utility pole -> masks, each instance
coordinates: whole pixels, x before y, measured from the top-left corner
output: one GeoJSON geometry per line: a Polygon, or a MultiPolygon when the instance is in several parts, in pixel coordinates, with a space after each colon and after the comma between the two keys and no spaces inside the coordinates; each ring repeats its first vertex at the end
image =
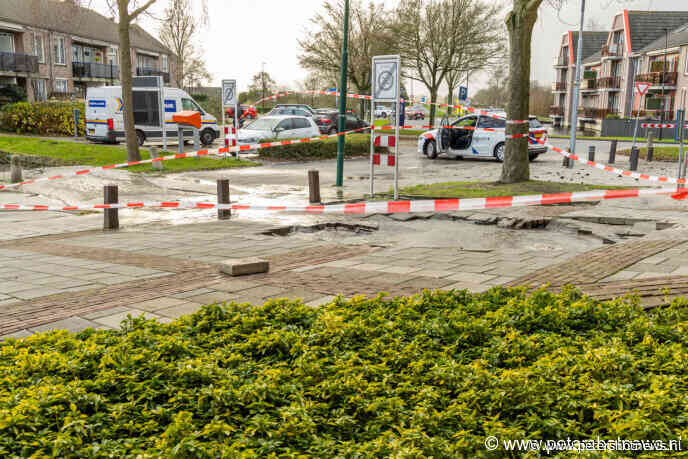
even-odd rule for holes
{"type": "MultiPolygon", "coordinates": [[[[662,110],[660,116],[660,123],[664,124],[667,108],[665,92],[666,64],[667,65],[668,32],[668,28],[664,28],[665,34],[665,44],[663,64],[662,77],[662,110]]],[[[659,140],[663,140],[663,128],[659,128],[659,140]]]]}
{"type": "MultiPolygon", "coordinates": [[[[349,14],[349,0],[345,0],[344,7],[344,23],[341,66],[340,88],[341,96],[339,100],[339,108],[338,131],[343,133],[345,129],[346,95],[347,91],[348,61],[348,36],[349,14]]],[[[340,187],[343,186],[343,172],[344,158],[345,138],[341,134],[338,138],[337,163],[336,182],[336,186],[340,187]]],[[[371,130],[371,136],[373,135],[371,130]]]]}
{"type": "MultiPolygon", "coordinates": [[[[582,64],[583,26],[584,28],[585,6],[585,0],[581,0],[581,15],[577,51],[576,74],[574,82],[572,108],[570,142],[570,153],[575,155],[576,149],[576,140],[577,130],[579,93],[580,91],[582,64]]],[[[568,163],[568,167],[573,169],[573,160],[569,159],[568,163]]]]}
{"type": "Polygon", "coordinates": [[[264,108],[265,102],[266,93],[265,76],[265,62],[262,62],[261,78],[262,80],[262,92],[261,99],[263,99],[261,103],[262,105],[262,112],[265,113],[265,106],[264,108]]]}

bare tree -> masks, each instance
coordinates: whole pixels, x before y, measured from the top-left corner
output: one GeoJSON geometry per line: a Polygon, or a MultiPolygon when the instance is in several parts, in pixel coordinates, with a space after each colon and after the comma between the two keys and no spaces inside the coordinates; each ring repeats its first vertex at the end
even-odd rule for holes
{"type": "MultiPolygon", "coordinates": [[[[401,0],[397,9],[393,28],[403,59],[403,64],[408,77],[422,82],[430,92],[431,103],[436,103],[440,85],[449,77],[454,85],[452,92],[460,77],[460,73],[483,68],[500,53],[502,30],[497,21],[498,5],[492,5],[480,0],[401,0]],[[453,72],[459,72],[458,75],[448,75],[453,72]]],[[[435,114],[435,105],[431,105],[430,114],[430,124],[434,124],[435,114]]]]}
{"type": "Polygon", "coordinates": [[[131,47],[129,30],[136,19],[153,5],[156,0],[147,0],[139,2],[138,0],[107,0],[108,6],[113,14],[119,18],[118,25],[120,52],[120,78],[122,90],[124,124],[128,156],[129,161],[137,161],[141,159],[137,137],[134,125],[132,84],[133,86],[131,47]]]}
{"type": "Polygon", "coordinates": [[[201,86],[203,83],[208,82],[213,78],[206,66],[205,60],[200,54],[196,54],[186,57],[185,68],[183,78],[179,83],[185,88],[192,88],[201,86]]]}
{"type": "MultiPolygon", "coordinates": [[[[368,94],[371,89],[371,67],[372,57],[378,55],[395,54],[394,39],[389,28],[390,12],[384,9],[384,5],[371,2],[364,6],[360,0],[353,0],[350,5],[350,17],[348,67],[347,77],[358,92],[368,94]]],[[[310,21],[313,27],[311,31],[305,31],[305,38],[298,42],[303,51],[299,56],[300,65],[309,70],[330,75],[339,74],[341,66],[343,20],[343,0],[327,0],[324,5],[324,11],[315,15],[310,21]]],[[[365,102],[361,100],[361,111],[364,112],[365,102]]]]}
{"type": "Polygon", "coordinates": [[[159,34],[161,42],[167,47],[177,56],[177,63],[175,71],[175,80],[181,85],[186,84],[186,68],[195,57],[195,51],[193,42],[199,24],[193,13],[193,8],[191,4],[191,0],[169,0],[168,6],[164,13],[162,24],[159,34]]]}
{"type": "MultiPolygon", "coordinates": [[[[531,59],[531,44],[533,28],[537,19],[538,10],[543,0],[513,0],[513,7],[511,12],[507,15],[506,24],[509,37],[509,52],[510,76],[508,85],[509,101],[507,105],[507,119],[512,120],[528,120],[529,112],[531,59]]],[[[512,183],[524,181],[528,181],[530,177],[528,147],[528,137],[524,138],[507,138],[504,159],[500,181],[504,183],[512,183]]],[[[527,122],[518,124],[507,124],[506,134],[525,134],[529,131],[527,122]]]]}

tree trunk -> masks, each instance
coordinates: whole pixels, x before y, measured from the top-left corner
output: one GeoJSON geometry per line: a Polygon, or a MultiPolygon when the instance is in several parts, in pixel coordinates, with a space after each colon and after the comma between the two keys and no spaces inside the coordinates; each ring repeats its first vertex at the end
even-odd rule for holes
{"type": "Polygon", "coordinates": [[[431,88],[430,91],[430,101],[431,103],[430,108],[430,112],[429,125],[434,126],[435,124],[436,107],[435,103],[437,102],[437,98],[438,88],[431,88]]]}
{"type": "MultiPolygon", "coordinates": [[[[453,96],[454,90],[455,88],[450,86],[449,88],[448,86],[447,105],[453,105],[453,96]]],[[[449,114],[451,109],[449,108],[451,107],[447,107],[447,113],[449,114]]]]}
{"type": "MultiPolygon", "coordinates": [[[[508,84],[509,101],[507,105],[507,120],[528,120],[529,110],[531,52],[531,41],[533,28],[537,18],[537,10],[542,0],[515,0],[513,9],[507,17],[506,24],[509,35],[510,57],[510,76],[508,84]]],[[[526,181],[530,179],[529,171],[528,138],[506,139],[505,155],[500,182],[505,183],[514,183],[526,181]]],[[[506,134],[520,134],[528,132],[528,123],[506,125],[506,134]]]]}
{"type": "Polygon", "coordinates": [[[141,160],[134,124],[133,108],[132,77],[132,65],[129,33],[130,19],[128,13],[128,2],[125,0],[118,0],[119,12],[119,22],[118,27],[120,43],[121,60],[120,77],[122,90],[123,108],[123,115],[128,156],[128,161],[137,161],[141,160]]]}

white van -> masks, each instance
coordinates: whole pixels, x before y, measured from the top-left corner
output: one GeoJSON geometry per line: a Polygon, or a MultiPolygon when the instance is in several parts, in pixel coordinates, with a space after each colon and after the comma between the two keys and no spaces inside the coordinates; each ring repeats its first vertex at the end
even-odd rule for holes
{"type": "MultiPolygon", "coordinates": [[[[116,143],[125,140],[122,92],[121,86],[106,86],[87,89],[86,112],[86,138],[91,141],[98,142],[116,143]]],[[[202,126],[200,132],[200,140],[203,145],[209,145],[220,136],[220,130],[216,118],[206,112],[182,89],[165,87],[164,92],[165,118],[168,141],[177,141],[177,124],[172,121],[172,115],[180,111],[191,110],[200,112],[202,117],[202,126]]],[[[160,127],[160,113],[157,88],[137,88],[133,89],[135,129],[139,145],[143,145],[145,141],[162,141],[162,131],[160,127]]],[[[193,140],[193,131],[190,129],[184,131],[184,140],[193,140]]]]}

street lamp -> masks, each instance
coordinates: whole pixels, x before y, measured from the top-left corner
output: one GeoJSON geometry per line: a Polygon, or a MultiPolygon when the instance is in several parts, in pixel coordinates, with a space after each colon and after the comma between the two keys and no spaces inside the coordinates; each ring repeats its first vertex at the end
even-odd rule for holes
{"type": "MultiPolygon", "coordinates": [[[[344,9],[344,24],[341,65],[340,88],[339,110],[338,127],[339,133],[344,132],[345,128],[345,122],[348,64],[348,36],[349,14],[349,0],[345,0],[344,9]]],[[[345,138],[341,134],[338,138],[337,161],[336,186],[340,187],[343,186],[343,168],[344,158],[345,138]]],[[[371,136],[374,134],[371,129],[371,136]]]]}

